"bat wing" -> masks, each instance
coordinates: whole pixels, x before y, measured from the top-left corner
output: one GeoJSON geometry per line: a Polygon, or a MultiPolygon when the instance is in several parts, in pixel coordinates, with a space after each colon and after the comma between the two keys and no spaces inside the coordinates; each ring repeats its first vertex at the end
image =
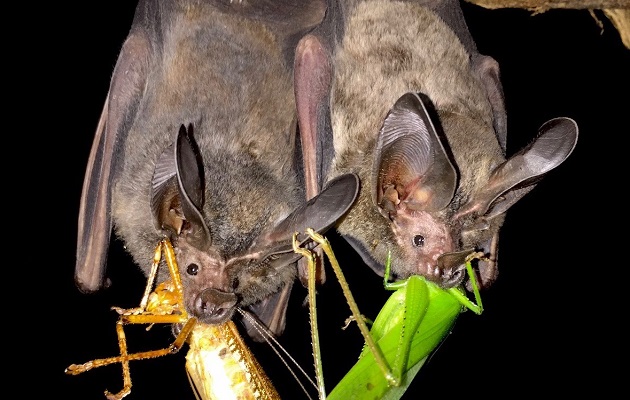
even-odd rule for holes
{"type": "Polygon", "coordinates": [[[303,162],[303,169],[307,200],[318,194],[323,184],[334,153],[332,127],[330,111],[330,93],[334,71],[333,62],[333,55],[339,28],[338,24],[340,15],[338,4],[330,1],[324,20],[310,33],[304,36],[296,46],[294,58],[294,86],[303,162]]]}
{"type": "MultiPolygon", "coordinates": [[[[257,318],[264,325],[275,335],[281,335],[284,330],[286,322],[286,313],[293,283],[289,281],[281,290],[276,293],[249,307],[251,311],[257,318]]],[[[259,342],[263,340],[263,335],[256,326],[249,321],[249,319],[244,319],[244,323],[249,336],[259,342]]]]}
{"type": "Polygon", "coordinates": [[[151,46],[148,36],[142,29],[136,29],[131,32],[123,46],[113,73],[109,91],[97,128],[89,158],[82,191],[78,222],[78,233],[75,274],[75,280],[79,289],[84,292],[93,292],[103,287],[105,275],[105,266],[112,226],[111,211],[111,189],[122,161],[117,153],[126,139],[126,123],[132,120],[137,110],[138,100],[142,93],[147,74],[151,46]]]}

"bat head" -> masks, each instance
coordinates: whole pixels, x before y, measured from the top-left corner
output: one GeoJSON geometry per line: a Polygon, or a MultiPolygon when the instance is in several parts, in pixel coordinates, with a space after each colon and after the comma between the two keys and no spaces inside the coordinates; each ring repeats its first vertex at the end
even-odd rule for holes
{"type": "Polygon", "coordinates": [[[361,255],[365,262],[379,274],[383,273],[388,252],[392,251],[392,270],[400,279],[415,274],[422,275],[444,287],[457,286],[465,277],[465,259],[471,253],[481,251],[487,258],[478,262],[479,279],[483,288],[487,287],[496,279],[498,234],[508,208],[530,191],[547,172],[561,164],[571,153],[577,141],[577,126],[573,120],[566,118],[553,119],[542,126],[538,136],[531,144],[506,160],[492,130],[467,116],[445,112],[435,113],[428,99],[421,94],[406,93],[397,100],[385,118],[374,146],[373,158],[365,162],[372,165],[359,167],[362,186],[357,203],[339,225],[338,230],[361,255]],[[493,139],[488,146],[488,129],[493,139]]]}
{"type": "Polygon", "coordinates": [[[321,100],[299,115],[301,126],[317,125],[318,147],[312,157],[329,178],[342,173],[356,172],[361,182],[358,198],[349,212],[337,225],[337,229],[377,274],[383,275],[385,264],[391,251],[391,271],[395,278],[403,279],[411,275],[422,275],[444,287],[458,286],[465,278],[465,259],[472,253],[482,252],[486,256],[475,265],[482,287],[488,287],[497,277],[498,236],[507,210],[534,187],[545,174],[562,163],[572,153],[579,132],[574,121],[567,118],[554,119],[542,125],[538,136],[531,144],[506,159],[507,119],[498,64],[495,60],[478,52],[456,1],[445,0],[437,2],[336,2],[342,12],[329,14],[326,28],[314,33],[304,44],[310,46],[298,67],[296,88],[319,89],[316,97],[304,89],[297,91],[297,100],[308,105],[312,98],[321,100]],[[333,76],[330,86],[322,85],[322,70],[333,76]],[[334,152],[326,153],[331,141],[334,152]],[[319,115],[322,108],[329,114],[319,115]]]}
{"type": "MultiPolygon", "coordinates": [[[[231,198],[224,193],[244,185],[239,179],[224,179],[224,187],[215,179],[211,188],[205,176],[213,174],[208,164],[218,160],[211,158],[203,159],[193,135],[193,127],[181,125],[176,141],[161,156],[155,168],[152,184],[151,207],[156,228],[171,238],[175,249],[183,285],[186,310],[204,323],[221,323],[231,318],[236,308],[250,305],[273,297],[285,287],[290,287],[296,276],[296,263],[300,256],[292,251],[292,237],[295,232],[303,233],[308,227],[324,233],[346,212],[354,200],[358,189],[358,178],[353,174],[344,175],[333,181],[316,197],[308,201],[300,202],[297,194],[270,176],[254,179],[250,178],[251,169],[234,171],[246,177],[251,193],[241,190],[231,198]],[[242,200],[241,196],[255,196],[253,202],[251,197],[242,200]],[[220,203],[214,202],[214,198],[220,199],[220,203]]],[[[236,160],[239,166],[247,165],[245,160],[236,160]]]]}

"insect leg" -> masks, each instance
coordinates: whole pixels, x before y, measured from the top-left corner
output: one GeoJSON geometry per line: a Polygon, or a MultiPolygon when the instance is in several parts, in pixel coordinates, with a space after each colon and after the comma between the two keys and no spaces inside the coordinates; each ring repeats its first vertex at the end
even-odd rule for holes
{"type": "Polygon", "coordinates": [[[151,272],[139,308],[127,309],[114,308],[120,315],[116,327],[120,352],[120,356],[93,360],[82,364],[72,364],[64,371],[68,374],[76,375],[95,368],[121,362],[123,371],[123,389],[115,394],[105,391],[106,397],[111,400],[119,400],[129,394],[131,389],[131,381],[128,361],[154,358],[178,352],[184,344],[197,321],[195,318],[189,318],[182,306],[183,300],[183,291],[177,263],[173,247],[168,239],[163,239],[156,248],[151,272]],[[185,323],[183,327],[172,344],[167,348],[130,354],[128,352],[124,326],[128,324],[155,324],[157,323],[185,323]],[[162,283],[152,292],[153,284],[163,255],[171,276],[171,280],[162,283]]]}
{"type": "Polygon", "coordinates": [[[341,269],[328,240],[323,236],[314,231],[310,227],[306,232],[314,241],[321,245],[324,252],[327,256],[341,286],[343,293],[360,330],[365,340],[368,347],[374,356],[376,361],[390,385],[395,386],[399,385],[400,381],[394,377],[390,367],[381,350],[376,344],[367,326],[363,317],[360,312],[341,269]]]}
{"type": "Polygon", "coordinates": [[[326,393],[323,376],[323,371],[321,354],[321,350],[319,344],[319,340],[316,305],[316,287],[317,261],[315,252],[304,248],[299,247],[299,243],[297,237],[297,231],[293,236],[292,246],[295,252],[302,255],[307,262],[308,269],[307,280],[309,309],[311,328],[312,343],[317,384],[320,399],[325,399],[326,393]]]}
{"type": "Polygon", "coordinates": [[[475,259],[486,259],[485,255],[481,252],[475,252],[466,257],[465,265],[468,274],[475,298],[476,304],[471,301],[460,288],[454,287],[447,290],[455,297],[458,299],[461,304],[478,315],[480,315],[483,311],[483,306],[475,274],[472,267],[472,261],[475,259]]]}

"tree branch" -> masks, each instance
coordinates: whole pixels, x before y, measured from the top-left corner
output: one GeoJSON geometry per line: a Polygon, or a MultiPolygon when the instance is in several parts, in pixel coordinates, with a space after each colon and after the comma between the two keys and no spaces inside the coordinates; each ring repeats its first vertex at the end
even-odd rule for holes
{"type": "Polygon", "coordinates": [[[554,9],[558,8],[563,9],[630,9],[630,0],[464,0],[470,3],[475,4],[488,9],[509,8],[521,8],[531,10],[529,11],[543,12],[550,9],[554,9]]]}
{"type": "Polygon", "coordinates": [[[511,8],[520,8],[529,10],[535,14],[544,12],[550,9],[584,9],[593,10],[598,9],[603,10],[604,14],[609,18],[620,35],[622,42],[626,48],[630,49],[630,0],[465,0],[466,2],[480,6],[488,9],[511,8]]]}

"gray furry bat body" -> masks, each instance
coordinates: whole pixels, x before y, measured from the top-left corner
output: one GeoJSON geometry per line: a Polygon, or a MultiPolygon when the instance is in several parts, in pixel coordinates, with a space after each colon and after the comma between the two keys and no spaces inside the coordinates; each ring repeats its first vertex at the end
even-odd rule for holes
{"type": "Polygon", "coordinates": [[[478,52],[457,1],[330,0],[326,20],[318,29],[302,39],[296,52],[295,73],[296,100],[304,152],[307,191],[316,194],[323,183],[340,174],[354,172],[360,177],[361,186],[357,201],[336,227],[374,271],[382,275],[389,251],[392,256],[392,270],[399,279],[417,273],[446,287],[458,285],[465,279],[464,260],[471,252],[482,251],[487,258],[478,262],[478,277],[483,287],[488,287],[497,277],[498,236],[508,208],[533,188],[545,174],[562,163],[572,152],[578,137],[577,125],[569,118],[556,118],[541,126],[538,136],[529,146],[506,158],[507,121],[498,66],[495,60],[478,52]]]}
{"type": "Polygon", "coordinates": [[[325,6],[318,1],[258,1],[251,4],[227,1],[140,1],[128,36],[119,55],[90,156],[81,199],[75,279],[80,290],[92,293],[103,285],[111,228],[140,267],[148,275],[157,243],[166,236],[173,242],[184,286],[184,298],[187,311],[204,323],[218,323],[231,318],[235,307],[249,306],[276,333],[282,332],[290,288],[296,276],[296,256],[291,250],[291,234],[311,227],[322,232],[329,228],[353,201],[359,184],[355,176],[347,175],[307,203],[301,181],[297,144],[297,121],[293,91],[293,50],[300,37],[323,19],[325,6]]]}

